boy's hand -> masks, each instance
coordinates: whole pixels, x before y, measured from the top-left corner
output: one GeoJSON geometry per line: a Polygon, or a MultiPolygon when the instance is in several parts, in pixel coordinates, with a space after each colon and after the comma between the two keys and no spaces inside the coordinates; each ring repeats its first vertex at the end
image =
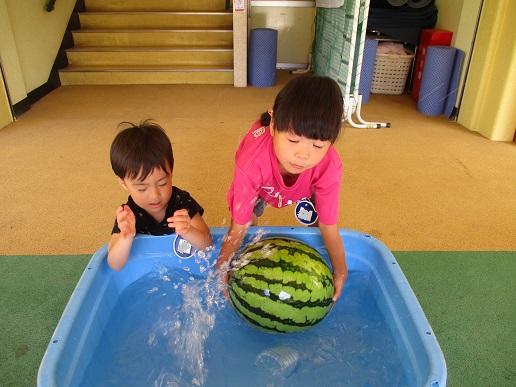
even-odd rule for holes
{"type": "Polygon", "coordinates": [[[175,228],[175,231],[178,235],[183,236],[187,234],[190,229],[191,225],[191,219],[186,209],[182,209],[174,212],[173,216],[167,219],[168,225],[171,228],[175,228]]]}
{"type": "Polygon", "coordinates": [[[347,272],[346,272],[342,274],[340,273],[334,273],[333,276],[334,287],[335,289],[334,291],[333,302],[337,302],[341,295],[344,285],[345,282],[347,278],[347,272]]]}
{"type": "Polygon", "coordinates": [[[125,238],[130,237],[134,237],[136,233],[135,228],[135,218],[134,214],[130,208],[126,205],[121,205],[116,210],[116,218],[118,227],[120,231],[121,236],[125,238]]]}

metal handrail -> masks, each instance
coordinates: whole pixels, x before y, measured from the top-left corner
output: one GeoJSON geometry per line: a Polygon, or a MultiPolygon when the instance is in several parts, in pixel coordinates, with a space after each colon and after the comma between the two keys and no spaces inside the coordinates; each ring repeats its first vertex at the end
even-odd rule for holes
{"type": "Polygon", "coordinates": [[[49,12],[53,11],[55,7],[54,7],[56,0],[48,0],[46,6],[46,11],[49,12]]]}

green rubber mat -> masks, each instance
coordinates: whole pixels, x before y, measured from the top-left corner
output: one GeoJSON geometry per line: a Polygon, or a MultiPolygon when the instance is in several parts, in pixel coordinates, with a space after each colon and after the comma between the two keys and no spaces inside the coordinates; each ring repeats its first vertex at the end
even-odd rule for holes
{"type": "MultiPolygon", "coordinates": [[[[448,366],[448,386],[516,386],[516,252],[395,252],[396,257],[417,296],[442,348],[448,366]]],[[[38,367],[47,345],[73,289],[90,257],[86,255],[71,256],[0,256],[0,386],[35,386],[38,367]]]]}
{"type": "Polygon", "coordinates": [[[36,379],[38,368],[51,336],[68,300],[90,257],[86,255],[79,256],[0,256],[0,361],[0,387],[15,386],[31,387],[36,385],[36,379]]]}
{"type": "Polygon", "coordinates": [[[477,387],[498,386],[516,386],[516,252],[396,252],[395,256],[415,293],[438,339],[446,360],[448,371],[448,386],[473,386],[477,387]]]}

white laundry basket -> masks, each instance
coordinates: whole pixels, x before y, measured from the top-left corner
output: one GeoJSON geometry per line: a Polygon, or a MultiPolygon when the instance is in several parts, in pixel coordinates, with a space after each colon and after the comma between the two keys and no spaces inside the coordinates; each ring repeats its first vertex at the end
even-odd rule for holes
{"type": "Polygon", "coordinates": [[[414,58],[414,53],[398,54],[392,54],[376,53],[375,66],[372,80],[371,91],[372,93],[398,95],[404,93],[406,81],[414,58]]]}

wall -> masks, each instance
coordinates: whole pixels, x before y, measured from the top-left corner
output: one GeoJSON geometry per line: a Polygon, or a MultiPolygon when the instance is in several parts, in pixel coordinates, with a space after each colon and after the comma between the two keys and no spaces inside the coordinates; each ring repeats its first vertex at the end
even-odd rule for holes
{"type": "Polygon", "coordinates": [[[7,7],[6,0],[0,0],[0,59],[1,59],[5,77],[12,103],[16,103],[25,98],[26,98],[27,94],[23,74],[21,67],[16,45],[7,7]]]}
{"type": "Polygon", "coordinates": [[[516,30],[513,25],[516,18],[516,2],[512,0],[484,0],[483,7],[469,71],[466,82],[464,95],[458,119],[459,123],[472,130],[476,131],[493,140],[500,141],[512,141],[516,128],[516,86],[516,52],[515,48],[516,36],[516,30]]]}
{"type": "Polygon", "coordinates": [[[256,28],[260,27],[271,28],[278,30],[278,39],[277,60],[279,68],[302,68],[307,67],[309,56],[311,52],[314,35],[315,11],[315,2],[311,1],[251,1],[251,19],[250,28],[256,28]]]}
{"type": "Polygon", "coordinates": [[[468,0],[463,3],[461,11],[459,23],[453,41],[453,45],[465,52],[464,62],[459,83],[458,104],[461,98],[467,71],[467,65],[470,61],[472,48],[474,43],[478,18],[480,14],[482,4],[482,0],[468,0]]]}
{"type": "MultiPolygon", "coordinates": [[[[454,32],[454,38],[457,33],[461,18],[461,14],[464,0],[436,0],[435,4],[438,10],[438,20],[435,28],[441,29],[445,29],[454,32]]],[[[472,0],[465,0],[466,3],[472,0]]]]}
{"type": "Polygon", "coordinates": [[[477,21],[481,6],[483,0],[436,0],[436,5],[438,9],[438,20],[435,28],[448,30],[453,32],[452,46],[464,51],[465,55],[458,87],[458,98],[456,106],[460,104],[464,86],[467,70],[467,65],[470,60],[472,46],[475,38],[475,33],[477,21]]]}
{"type": "MultiPolygon", "coordinates": [[[[13,119],[8,98],[6,91],[4,80],[0,73],[0,129],[7,125],[13,121],[13,119]]],[[[0,71],[1,73],[1,66],[0,71]]]]}
{"type": "Polygon", "coordinates": [[[49,13],[45,10],[46,0],[0,0],[0,55],[2,59],[7,84],[12,104],[16,103],[25,98],[28,93],[47,82],[54,61],[76,0],[58,0],[55,5],[55,10],[49,13]]]}

